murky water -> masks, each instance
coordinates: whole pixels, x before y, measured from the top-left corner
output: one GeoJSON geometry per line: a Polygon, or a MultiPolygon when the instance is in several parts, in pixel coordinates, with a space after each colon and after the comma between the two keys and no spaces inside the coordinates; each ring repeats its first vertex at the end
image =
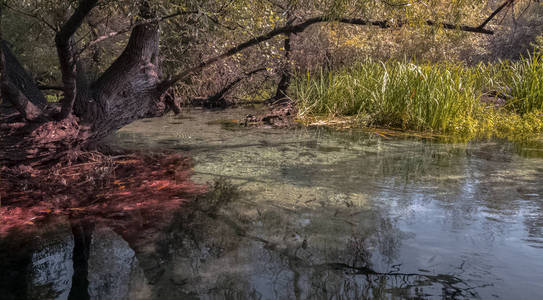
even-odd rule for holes
{"type": "MultiPolygon", "coordinates": [[[[542,299],[543,293],[543,142],[520,145],[504,142],[485,142],[465,144],[449,144],[425,140],[386,138],[362,132],[335,132],[324,129],[243,129],[230,122],[248,112],[242,109],[217,112],[195,111],[183,117],[168,117],[135,123],[118,132],[109,142],[119,147],[161,151],[165,149],[187,152],[194,160],[194,179],[202,183],[218,181],[216,186],[232,191],[226,180],[238,191],[217,209],[199,209],[189,216],[179,217],[158,235],[127,243],[121,236],[104,227],[92,233],[93,246],[88,255],[88,293],[92,299],[361,299],[463,298],[542,299]]],[[[29,268],[28,294],[48,298],[35,286],[47,286],[57,292],[52,298],[66,299],[74,270],[68,262],[72,259],[73,237],[58,238],[48,257],[39,257],[39,247],[33,252],[38,268],[29,268]]]]}

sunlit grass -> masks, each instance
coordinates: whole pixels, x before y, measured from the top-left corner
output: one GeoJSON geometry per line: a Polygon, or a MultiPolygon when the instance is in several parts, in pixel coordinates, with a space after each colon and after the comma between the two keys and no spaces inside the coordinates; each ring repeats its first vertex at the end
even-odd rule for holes
{"type": "Polygon", "coordinates": [[[543,65],[541,56],[534,56],[515,62],[504,62],[488,65],[482,64],[472,67],[459,66],[445,63],[433,65],[418,65],[406,62],[379,62],[370,60],[338,70],[322,70],[315,73],[298,76],[293,88],[293,94],[298,103],[300,120],[308,122],[317,119],[324,120],[348,117],[359,126],[392,128],[458,136],[468,139],[475,137],[506,137],[523,138],[543,132],[543,65]]]}
{"type": "Polygon", "coordinates": [[[505,93],[510,92],[511,100],[508,105],[511,109],[521,114],[524,114],[536,111],[543,111],[543,56],[539,55],[534,55],[528,58],[523,58],[518,62],[503,62],[493,67],[498,69],[495,76],[499,79],[506,88],[505,93]]]}

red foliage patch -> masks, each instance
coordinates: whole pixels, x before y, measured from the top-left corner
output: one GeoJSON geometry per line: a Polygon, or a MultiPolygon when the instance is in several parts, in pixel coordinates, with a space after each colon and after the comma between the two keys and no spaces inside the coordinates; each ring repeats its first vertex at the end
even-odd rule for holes
{"type": "Polygon", "coordinates": [[[205,192],[205,187],[190,181],[191,169],[191,160],[178,154],[154,155],[134,154],[112,157],[96,153],[84,153],[77,163],[61,164],[45,169],[33,169],[29,167],[3,168],[0,172],[0,237],[14,229],[31,230],[42,223],[60,216],[66,216],[72,220],[89,219],[93,222],[102,222],[128,234],[152,226],[156,228],[167,223],[173,215],[184,203],[205,192]]]}

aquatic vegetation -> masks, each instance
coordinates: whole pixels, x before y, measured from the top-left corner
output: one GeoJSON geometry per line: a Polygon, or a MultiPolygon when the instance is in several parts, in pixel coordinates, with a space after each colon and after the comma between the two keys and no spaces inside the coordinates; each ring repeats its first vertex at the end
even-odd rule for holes
{"type": "Polygon", "coordinates": [[[467,139],[477,137],[492,137],[525,138],[543,132],[543,64],[541,56],[535,55],[516,62],[505,61],[494,64],[481,64],[471,67],[443,63],[418,65],[413,63],[394,61],[382,62],[370,60],[337,70],[324,70],[298,77],[293,87],[293,94],[299,105],[299,118],[306,123],[311,123],[318,119],[322,122],[339,118],[349,118],[350,125],[391,128],[457,136],[467,139]]]}

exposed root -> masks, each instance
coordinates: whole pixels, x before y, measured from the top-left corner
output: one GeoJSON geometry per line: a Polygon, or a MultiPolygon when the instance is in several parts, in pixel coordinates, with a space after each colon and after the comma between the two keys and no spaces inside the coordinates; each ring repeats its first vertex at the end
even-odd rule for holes
{"type": "Polygon", "coordinates": [[[78,120],[75,116],[70,116],[60,121],[19,122],[17,123],[4,124],[0,129],[0,164],[9,166],[22,164],[33,165],[43,164],[48,161],[55,161],[72,151],[76,151],[89,139],[86,126],[80,126],[78,120]]]}

